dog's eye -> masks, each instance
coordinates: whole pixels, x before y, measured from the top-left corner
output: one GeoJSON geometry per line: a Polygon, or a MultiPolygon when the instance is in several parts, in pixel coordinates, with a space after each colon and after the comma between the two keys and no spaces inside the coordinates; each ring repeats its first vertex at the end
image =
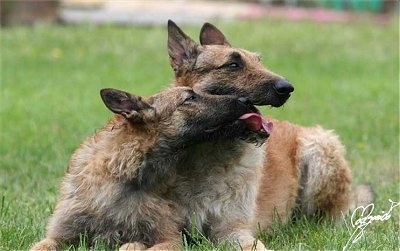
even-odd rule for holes
{"type": "Polygon", "coordinates": [[[198,95],[194,93],[189,95],[185,98],[185,99],[183,103],[187,102],[194,101],[198,98],[198,95]]]}
{"type": "Polygon", "coordinates": [[[243,65],[241,63],[237,62],[230,62],[232,63],[227,63],[225,66],[225,68],[229,70],[234,71],[241,69],[243,65]]]}
{"type": "Polygon", "coordinates": [[[239,64],[237,63],[230,63],[228,66],[233,69],[238,68],[239,68],[239,64]]]}
{"type": "Polygon", "coordinates": [[[190,101],[198,99],[197,98],[197,96],[196,95],[192,95],[188,97],[184,100],[186,101],[190,101]]]}

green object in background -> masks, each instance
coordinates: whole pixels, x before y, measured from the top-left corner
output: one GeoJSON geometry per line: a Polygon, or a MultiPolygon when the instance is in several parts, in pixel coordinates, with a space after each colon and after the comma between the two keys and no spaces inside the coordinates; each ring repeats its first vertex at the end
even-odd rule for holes
{"type": "Polygon", "coordinates": [[[385,0],[317,0],[317,5],[318,5],[322,7],[330,8],[338,10],[345,10],[347,9],[357,11],[381,12],[383,8],[383,1],[385,0]]]}
{"type": "Polygon", "coordinates": [[[351,9],[357,11],[364,11],[379,12],[382,10],[383,4],[383,0],[349,0],[350,2],[351,9]]]}
{"type": "Polygon", "coordinates": [[[332,0],[332,6],[334,9],[338,9],[341,10],[345,9],[346,5],[344,0],[332,0]]]}
{"type": "Polygon", "coordinates": [[[337,9],[337,10],[341,10],[345,9],[345,4],[344,0],[317,0],[317,5],[321,6],[321,7],[337,9]]]}

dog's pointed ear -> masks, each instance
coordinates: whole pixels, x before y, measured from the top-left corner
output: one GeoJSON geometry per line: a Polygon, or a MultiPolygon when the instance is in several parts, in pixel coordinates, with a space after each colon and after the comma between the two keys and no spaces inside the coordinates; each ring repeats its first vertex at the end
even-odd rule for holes
{"type": "Polygon", "coordinates": [[[168,51],[171,65],[175,72],[176,72],[183,63],[187,60],[197,57],[197,43],[188,36],[172,21],[168,19],[168,51]]]}
{"type": "Polygon", "coordinates": [[[200,34],[200,44],[203,45],[222,45],[231,46],[229,42],[226,39],[223,33],[213,25],[209,23],[204,23],[204,24],[201,29],[200,34]]]}
{"type": "Polygon", "coordinates": [[[109,88],[100,90],[100,94],[102,99],[107,108],[113,112],[119,114],[123,116],[127,119],[134,122],[143,122],[144,117],[143,113],[144,111],[152,108],[150,104],[146,103],[140,96],[135,96],[129,93],[115,89],[109,88]]]}

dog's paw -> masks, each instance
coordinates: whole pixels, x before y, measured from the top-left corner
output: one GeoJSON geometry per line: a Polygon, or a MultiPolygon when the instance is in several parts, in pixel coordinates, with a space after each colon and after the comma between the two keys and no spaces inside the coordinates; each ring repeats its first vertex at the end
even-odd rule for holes
{"type": "Polygon", "coordinates": [[[139,251],[146,250],[146,246],[143,244],[139,242],[135,242],[131,243],[126,243],[122,245],[119,249],[119,251],[139,251]]]}
{"type": "Polygon", "coordinates": [[[255,240],[251,241],[242,241],[240,244],[240,250],[247,251],[270,251],[270,250],[266,248],[264,244],[259,240],[255,240]]]}
{"type": "Polygon", "coordinates": [[[60,250],[60,247],[58,242],[53,239],[47,238],[35,244],[31,247],[30,251],[53,251],[60,250]]]}

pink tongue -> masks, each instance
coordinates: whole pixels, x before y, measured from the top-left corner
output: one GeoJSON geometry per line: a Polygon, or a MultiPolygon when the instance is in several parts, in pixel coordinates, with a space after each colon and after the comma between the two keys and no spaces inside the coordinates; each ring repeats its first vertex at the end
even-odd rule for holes
{"type": "Polygon", "coordinates": [[[267,133],[271,133],[273,128],[273,123],[271,122],[266,121],[260,114],[254,113],[247,113],[238,118],[244,120],[249,130],[256,132],[261,131],[259,130],[264,129],[267,133]]]}

